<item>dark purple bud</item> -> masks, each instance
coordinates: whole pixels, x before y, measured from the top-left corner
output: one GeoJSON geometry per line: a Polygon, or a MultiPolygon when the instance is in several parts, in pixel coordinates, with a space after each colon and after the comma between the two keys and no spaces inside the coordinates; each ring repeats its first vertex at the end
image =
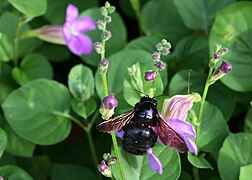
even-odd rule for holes
{"type": "Polygon", "coordinates": [[[97,53],[100,54],[102,51],[102,46],[100,42],[96,42],[95,44],[94,42],[94,47],[97,53]]]}
{"type": "Polygon", "coordinates": [[[99,30],[103,30],[104,26],[104,22],[102,20],[98,20],[96,23],[99,30]]]}
{"type": "Polygon", "coordinates": [[[105,58],[100,62],[100,66],[105,67],[107,67],[109,65],[109,61],[105,58]]]}
{"type": "Polygon", "coordinates": [[[107,177],[111,177],[111,173],[110,169],[107,165],[103,159],[100,164],[97,165],[98,171],[103,174],[103,175],[107,177]]]}
{"type": "Polygon", "coordinates": [[[229,73],[232,69],[232,65],[226,61],[222,61],[222,63],[218,69],[219,70],[222,72],[226,73],[225,74],[229,73]]]}
{"type": "Polygon", "coordinates": [[[144,77],[146,81],[153,81],[154,80],[156,75],[155,72],[156,71],[151,70],[147,70],[149,71],[145,72],[145,76],[144,77]]]}
{"type": "Polygon", "coordinates": [[[112,37],[112,33],[109,31],[105,31],[103,35],[103,39],[106,41],[110,39],[112,37]]]}
{"type": "Polygon", "coordinates": [[[215,60],[219,60],[220,58],[220,52],[216,52],[218,53],[214,53],[214,58],[215,60]]]}
{"type": "Polygon", "coordinates": [[[117,159],[116,157],[111,157],[111,158],[108,162],[109,167],[110,166],[116,163],[117,159]]]}
{"type": "Polygon", "coordinates": [[[118,106],[118,102],[114,96],[114,94],[112,94],[110,95],[105,97],[102,101],[106,109],[111,110],[118,106]]]}
{"type": "Polygon", "coordinates": [[[152,55],[152,58],[155,62],[156,61],[160,59],[160,53],[155,51],[152,55]]]}
{"type": "Polygon", "coordinates": [[[225,54],[229,52],[229,49],[227,48],[222,48],[223,53],[225,53],[225,54]]]}
{"type": "Polygon", "coordinates": [[[160,70],[164,70],[165,68],[165,64],[162,62],[160,61],[156,63],[156,67],[160,70]]]}

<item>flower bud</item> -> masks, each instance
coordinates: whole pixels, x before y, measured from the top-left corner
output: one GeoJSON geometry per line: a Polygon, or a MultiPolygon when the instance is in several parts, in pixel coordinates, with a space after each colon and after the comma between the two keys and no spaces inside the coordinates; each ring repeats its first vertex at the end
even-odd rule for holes
{"type": "Polygon", "coordinates": [[[104,19],[106,23],[110,23],[112,20],[111,16],[106,16],[104,19]]]}
{"type": "Polygon", "coordinates": [[[94,47],[97,53],[100,54],[101,54],[102,50],[102,46],[100,42],[96,42],[95,44],[94,42],[94,47]]]}
{"type": "Polygon", "coordinates": [[[101,108],[100,109],[100,113],[102,114],[102,118],[105,120],[109,119],[114,113],[114,108],[118,106],[118,102],[114,96],[114,94],[110,94],[112,95],[107,96],[104,98],[103,98],[102,102],[103,104],[101,108]]]}
{"type": "Polygon", "coordinates": [[[168,48],[163,48],[162,52],[161,50],[162,55],[168,55],[170,52],[168,48]]]}
{"type": "Polygon", "coordinates": [[[104,153],[103,156],[103,158],[105,161],[109,161],[111,159],[111,155],[108,153],[104,153]]]}
{"type": "Polygon", "coordinates": [[[106,30],[103,34],[103,38],[106,42],[108,40],[112,37],[112,33],[111,32],[106,30]]]}
{"type": "Polygon", "coordinates": [[[156,63],[156,67],[160,70],[164,70],[165,68],[165,64],[161,61],[160,61],[156,63]]]}
{"type": "Polygon", "coordinates": [[[220,52],[216,52],[218,53],[214,53],[214,59],[218,61],[220,58],[220,52]]]}
{"type": "Polygon", "coordinates": [[[222,47],[222,45],[220,44],[215,44],[214,49],[215,54],[216,53],[220,51],[222,47]]]}
{"type": "Polygon", "coordinates": [[[103,16],[107,16],[108,12],[106,7],[102,6],[100,9],[100,11],[103,16]]]}
{"type": "Polygon", "coordinates": [[[153,61],[157,61],[160,60],[161,56],[160,58],[161,54],[159,52],[155,51],[152,55],[152,57],[153,61]]]}
{"type": "Polygon", "coordinates": [[[114,6],[110,6],[107,10],[109,14],[112,14],[115,10],[116,8],[114,6]]]}
{"type": "Polygon", "coordinates": [[[162,46],[164,46],[168,43],[166,39],[162,39],[161,42],[162,46]]]}
{"type": "Polygon", "coordinates": [[[102,173],[100,174],[102,174],[106,177],[111,177],[112,174],[110,169],[107,165],[103,159],[100,164],[97,165],[98,171],[102,173]]]}
{"type": "Polygon", "coordinates": [[[105,74],[107,71],[109,65],[109,61],[108,60],[104,58],[101,62],[100,60],[99,66],[101,74],[105,74]]]}
{"type": "Polygon", "coordinates": [[[162,51],[163,49],[163,47],[161,43],[158,43],[156,46],[156,47],[158,51],[162,51]]]}
{"type": "Polygon", "coordinates": [[[104,26],[104,24],[103,20],[99,20],[95,23],[97,24],[97,28],[100,30],[103,30],[104,26]]]}
{"type": "Polygon", "coordinates": [[[107,1],[106,0],[105,7],[108,8],[110,7],[110,3],[107,1]]]}
{"type": "Polygon", "coordinates": [[[155,79],[156,74],[154,70],[147,70],[149,71],[145,72],[145,74],[144,78],[147,82],[152,81],[155,79]]]}
{"type": "Polygon", "coordinates": [[[225,61],[222,61],[222,63],[218,69],[214,71],[214,72],[210,78],[208,82],[209,84],[210,85],[216,82],[217,80],[221,78],[225,75],[229,73],[232,69],[232,65],[225,61]]]}
{"type": "Polygon", "coordinates": [[[221,56],[226,54],[230,51],[229,50],[228,48],[222,48],[222,50],[220,52],[221,56]]]}
{"type": "Polygon", "coordinates": [[[111,157],[109,161],[108,162],[109,167],[110,166],[116,163],[117,159],[116,157],[111,157]]]}

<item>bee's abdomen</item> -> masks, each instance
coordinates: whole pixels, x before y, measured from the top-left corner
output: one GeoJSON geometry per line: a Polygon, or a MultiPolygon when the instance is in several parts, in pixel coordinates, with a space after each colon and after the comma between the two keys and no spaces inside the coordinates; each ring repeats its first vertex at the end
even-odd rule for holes
{"type": "Polygon", "coordinates": [[[154,146],[154,145],[157,140],[157,136],[155,132],[150,128],[143,126],[142,126],[139,124],[134,123],[132,124],[128,124],[124,129],[125,133],[123,138],[123,146],[125,150],[133,154],[139,155],[143,155],[147,153],[147,149],[154,146]]]}

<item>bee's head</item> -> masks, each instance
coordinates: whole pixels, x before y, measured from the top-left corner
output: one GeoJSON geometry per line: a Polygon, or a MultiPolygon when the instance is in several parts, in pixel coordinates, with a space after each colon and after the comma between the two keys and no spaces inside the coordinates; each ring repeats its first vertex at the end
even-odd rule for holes
{"type": "Polygon", "coordinates": [[[140,102],[142,103],[146,103],[144,102],[149,103],[150,103],[154,106],[157,106],[158,102],[154,99],[146,96],[145,96],[141,97],[141,98],[140,102]]]}

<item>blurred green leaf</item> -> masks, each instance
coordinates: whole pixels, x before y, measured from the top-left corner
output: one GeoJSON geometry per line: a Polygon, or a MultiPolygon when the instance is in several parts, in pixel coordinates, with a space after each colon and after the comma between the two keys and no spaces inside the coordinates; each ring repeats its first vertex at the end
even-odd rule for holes
{"type": "Polygon", "coordinates": [[[2,105],[2,107],[6,119],[16,133],[22,137],[34,143],[44,145],[54,144],[61,141],[67,137],[70,132],[71,128],[71,121],[67,117],[70,110],[70,95],[67,88],[61,84],[57,82],[50,80],[42,79],[38,79],[40,80],[35,80],[19,88],[11,93],[2,105]]]}
{"type": "MultiPolygon", "coordinates": [[[[122,167],[124,171],[126,179],[143,180],[150,180],[154,179],[165,180],[169,179],[170,180],[174,180],[178,179],[179,176],[181,171],[181,167],[179,153],[176,151],[170,148],[165,146],[158,143],[157,142],[154,148],[152,148],[153,152],[154,155],[158,157],[162,164],[163,170],[163,174],[161,175],[155,172],[149,167],[148,162],[148,155],[142,156],[137,156],[129,153],[122,149],[122,146],[119,147],[119,155],[120,153],[122,167]]],[[[120,173],[119,168],[117,163],[112,166],[113,172],[114,175],[116,179],[120,179],[120,173]]],[[[115,153],[112,149],[112,156],[115,153]]]]}
{"type": "Polygon", "coordinates": [[[209,59],[208,55],[209,53],[208,42],[207,38],[203,36],[191,35],[180,40],[175,47],[174,53],[177,61],[178,61],[176,65],[176,70],[183,69],[203,69],[207,67],[208,67],[208,63],[209,59]]]}
{"type": "Polygon", "coordinates": [[[239,175],[241,167],[251,164],[252,164],[252,149],[251,151],[252,143],[252,134],[248,133],[240,133],[234,134],[230,133],[230,134],[226,139],[221,149],[220,150],[218,158],[218,167],[220,174],[221,178],[224,180],[235,180],[239,179],[239,175]]]}
{"type": "Polygon", "coordinates": [[[190,163],[196,167],[198,168],[209,169],[213,170],[213,168],[209,162],[203,157],[199,155],[200,156],[197,156],[193,154],[188,152],[187,155],[187,157],[190,163]]]}
{"type": "Polygon", "coordinates": [[[213,25],[209,39],[209,43],[211,51],[209,52],[213,52],[214,44],[219,43],[225,47],[229,48],[230,52],[225,57],[228,61],[228,62],[232,64],[233,68],[231,72],[223,78],[221,80],[225,85],[232,89],[236,91],[244,92],[248,92],[252,91],[252,78],[250,78],[252,75],[251,67],[252,69],[252,50],[251,52],[252,44],[252,35],[251,37],[252,29],[252,23],[251,19],[252,15],[252,2],[237,2],[227,7],[219,12],[213,25]]]}
{"type": "MultiPolygon", "coordinates": [[[[116,12],[115,11],[112,15],[111,13],[112,22],[108,24],[107,29],[107,30],[111,31],[112,35],[111,39],[110,40],[106,42],[106,56],[108,57],[116,52],[117,52],[122,49],[126,45],[127,37],[127,33],[125,25],[120,15],[116,12]]],[[[103,19],[103,16],[101,16],[99,8],[93,8],[85,11],[80,14],[80,17],[89,16],[93,18],[96,23],[99,19],[103,19]]],[[[97,54],[95,50],[93,50],[93,52],[89,55],[83,55],[82,58],[85,62],[91,65],[96,66],[100,61],[100,55],[97,54]]],[[[101,41],[101,31],[97,29],[97,30],[86,32],[86,34],[90,36],[93,41],[94,42],[101,41]]]]}
{"type": "Polygon", "coordinates": [[[7,142],[7,136],[4,130],[0,128],[0,143],[1,141],[0,146],[0,159],[5,149],[7,142]]]}
{"type": "Polygon", "coordinates": [[[85,101],[80,101],[76,99],[72,99],[71,104],[72,109],[73,107],[74,112],[81,116],[85,119],[87,119],[95,110],[97,106],[97,105],[96,101],[92,98],[89,99],[85,101]]]}
{"type": "Polygon", "coordinates": [[[186,28],[186,27],[181,19],[177,8],[174,4],[172,0],[166,1],[168,0],[154,0],[147,2],[142,9],[141,14],[141,22],[142,30],[149,36],[151,35],[168,39],[172,44],[176,44],[176,43],[180,38],[185,36],[189,34],[190,30],[186,28]]]}
{"type": "Polygon", "coordinates": [[[54,164],[51,175],[52,179],[53,180],[70,180],[91,179],[97,179],[97,178],[92,171],[87,168],[81,166],[70,164],[54,164]]]}
{"type": "Polygon", "coordinates": [[[174,3],[176,6],[184,22],[188,28],[195,30],[203,30],[207,33],[209,28],[212,24],[216,14],[219,10],[236,1],[234,0],[221,0],[223,1],[215,0],[210,0],[212,1],[206,0],[197,0],[191,1],[183,0],[177,1],[175,0],[174,3]]]}
{"type": "MultiPolygon", "coordinates": [[[[229,129],[221,112],[217,107],[206,102],[204,106],[203,114],[200,126],[200,133],[196,136],[198,136],[198,146],[201,151],[210,152],[217,152],[220,148],[221,147],[223,142],[227,136],[229,132],[229,129]]],[[[197,115],[199,113],[195,110],[199,108],[199,104],[195,104],[197,105],[193,107],[195,111],[197,115]]]]}
{"type": "Polygon", "coordinates": [[[8,165],[4,166],[1,166],[0,169],[0,175],[4,178],[2,179],[15,180],[32,180],[33,178],[28,175],[24,170],[16,166],[8,165]]]}
{"type": "Polygon", "coordinates": [[[249,106],[248,111],[245,118],[245,123],[244,128],[245,132],[249,132],[252,133],[252,107],[250,107],[249,106]]]}
{"type": "Polygon", "coordinates": [[[252,176],[252,164],[248,164],[250,165],[242,166],[240,169],[240,171],[239,180],[249,180],[252,176]]]}
{"type": "Polygon", "coordinates": [[[93,75],[91,69],[87,67],[80,64],[75,66],[70,70],[70,72],[68,76],[68,83],[69,89],[72,95],[77,99],[81,101],[84,101],[90,98],[94,93],[94,80],[93,75]]]}
{"type": "Polygon", "coordinates": [[[31,20],[32,19],[35,17],[42,15],[46,12],[47,5],[47,1],[45,0],[35,0],[37,1],[31,0],[27,0],[23,1],[17,0],[8,0],[13,6],[25,15],[31,20]]]}
{"type": "Polygon", "coordinates": [[[13,79],[15,79],[18,84],[23,85],[33,80],[43,78],[52,79],[53,74],[53,70],[51,65],[43,55],[33,53],[28,55],[23,58],[20,64],[20,67],[17,67],[13,68],[12,73],[13,79]]]}
{"type": "Polygon", "coordinates": [[[83,1],[77,0],[62,0],[58,1],[52,0],[47,0],[47,10],[45,16],[46,19],[52,24],[63,24],[65,21],[66,7],[67,9],[68,4],[71,4],[75,6],[79,9],[79,13],[80,12],[86,9],[97,6],[98,4],[98,0],[87,0],[83,1]]]}
{"type": "MultiPolygon", "coordinates": [[[[153,64],[149,63],[138,63],[134,65],[139,73],[140,77],[136,77],[132,78],[129,74],[126,74],[123,85],[124,85],[123,94],[124,92],[124,98],[129,105],[133,106],[139,101],[141,97],[139,92],[135,91],[137,90],[145,94],[149,95],[150,91],[150,89],[154,87],[154,81],[152,81],[148,82],[144,80],[145,72],[149,70],[153,70],[154,69],[153,64]],[[140,82],[138,83],[136,83],[134,79],[138,79],[136,80],[140,82]],[[138,87],[140,86],[141,83],[142,87],[138,87]]],[[[161,95],[163,92],[163,84],[160,75],[156,76],[156,77],[158,81],[157,86],[157,88],[154,95],[155,96],[161,95]]]]}

